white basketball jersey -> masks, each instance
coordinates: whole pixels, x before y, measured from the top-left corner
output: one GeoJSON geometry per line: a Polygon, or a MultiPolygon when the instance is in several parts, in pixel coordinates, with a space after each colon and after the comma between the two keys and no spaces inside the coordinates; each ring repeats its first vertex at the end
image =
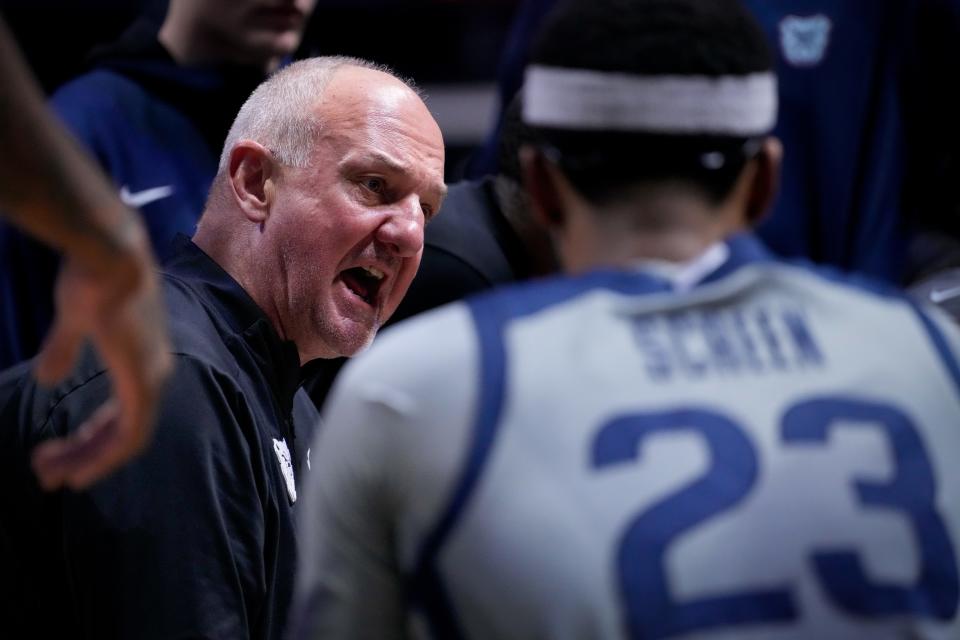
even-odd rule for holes
{"type": "Polygon", "coordinates": [[[896,296],[869,291],[766,260],[752,238],[730,240],[728,260],[689,292],[677,293],[662,280],[643,273],[603,272],[519,287],[441,310],[393,331],[349,368],[336,388],[315,446],[295,625],[301,637],[355,637],[516,638],[694,638],[698,639],[959,638],[960,460],[960,338],[953,327],[896,296]]]}

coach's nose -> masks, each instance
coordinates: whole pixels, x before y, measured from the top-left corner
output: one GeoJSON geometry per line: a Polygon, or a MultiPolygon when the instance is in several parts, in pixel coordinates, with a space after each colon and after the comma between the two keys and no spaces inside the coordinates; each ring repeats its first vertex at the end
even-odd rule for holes
{"type": "Polygon", "coordinates": [[[377,230],[376,239],[382,244],[390,248],[393,253],[400,257],[410,257],[415,255],[422,249],[424,237],[424,215],[419,197],[415,194],[411,194],[402,200],[395,203],[390,213],[377,230]]]}

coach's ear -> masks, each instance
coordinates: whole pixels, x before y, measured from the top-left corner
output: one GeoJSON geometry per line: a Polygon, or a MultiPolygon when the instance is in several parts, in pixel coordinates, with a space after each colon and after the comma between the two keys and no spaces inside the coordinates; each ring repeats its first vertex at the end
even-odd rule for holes
{"type": "Polygon", "coordinates": [[[780,176],[783,154],[783,147],[779,139],[773,136],[767,136],[761,143],[759,151],[751,162],[755,165],[752,182],[747,199],[745,212],[747,221],[750,225],[755,225],[767,214],[774,204],[779,187],[780,176]]]}
{"type": "Polygon", "coordinates": [[[267,148],[252,140],[239,140],[231,150],[229,158],[229,180],[232,192],[238,206],[251,222],[261,224],[267,219],[273,198],[275,171],[273,156],[267,148]]]}
{"type": "Polygon", "coordinates": [[[519,151],[520,166],[523,183],[528,195],[533,219],[549,231],[556,231],[563,226],[565,218],[563,211],[561,191],[558,182],[558,169],[553,162],[548,159],[541,150],[529,145],[523,145],[519,151]]]}

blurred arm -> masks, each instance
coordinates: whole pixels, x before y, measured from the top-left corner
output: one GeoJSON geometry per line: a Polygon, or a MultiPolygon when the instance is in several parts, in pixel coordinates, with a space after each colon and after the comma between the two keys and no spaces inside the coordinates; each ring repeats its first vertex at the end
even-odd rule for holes
{"type": "Polygon", "coordinates": [[[37,449],[35,467],[44,486],[53,487],[64,483],[83,487],[112,470],[145,447],[159,394],[171,367],[162,306],[147,235],[140,218],[120,202],[111,185],[48,110],[5,24],[0,20],[0,75],[6,84],[0,95],[0,148],[4,153],[0,175],[0,212],[13,223],[64,253],[65,262],[56,291],[58,316],[37,363],[37,378],[48,384],[67,374],[84,339],[91,339],[109,368],[114,385],[115,396],[81,429],[66,440],[51,442],[37,449]]]}

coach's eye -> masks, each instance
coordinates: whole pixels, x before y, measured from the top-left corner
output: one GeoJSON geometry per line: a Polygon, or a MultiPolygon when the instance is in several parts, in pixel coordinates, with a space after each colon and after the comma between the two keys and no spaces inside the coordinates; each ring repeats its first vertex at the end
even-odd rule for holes
{"type": "Polygon", "coordinates": [[[376,177],[367,177],[362,180],[363,186],[368,190],[374,193],[381,194],[385,189],[386,183],[382,178],[376,177]]]}

